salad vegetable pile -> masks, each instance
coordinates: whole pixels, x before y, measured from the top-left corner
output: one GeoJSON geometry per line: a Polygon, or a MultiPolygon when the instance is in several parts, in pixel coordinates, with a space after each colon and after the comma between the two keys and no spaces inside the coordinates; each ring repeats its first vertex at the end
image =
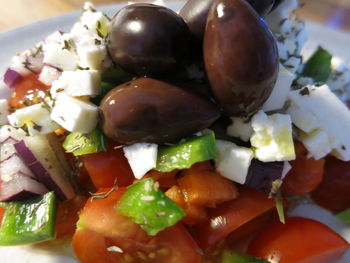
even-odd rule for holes
{"type": "Polygon", "coordinates": [[[293,13],[298,6],[298,0],[189,0],[178,13],[159,5],[146,3],[130,4],[122,8],[111,18],[86,2],[82,15],[68,32],[56,31],[30,49],[18,53],[12,58],[0,88],[0,246],[30,245],[57,240],[70,239],[76,259],[83,263],[254,263],[320,263],[335,262],[350,249],[349,238],[320,222],[303,216],[292,216],[295,209],[306,203],[329,210],[333,221],[350,223],[350,69],[339,59],[320,46],[307,60],[300,53],[307,39],[305,24],[293,13]]]}

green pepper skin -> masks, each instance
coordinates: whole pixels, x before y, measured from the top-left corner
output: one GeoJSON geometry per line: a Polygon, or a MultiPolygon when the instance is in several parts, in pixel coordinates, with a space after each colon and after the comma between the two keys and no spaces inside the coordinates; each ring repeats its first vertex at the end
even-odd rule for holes
{"type": "Polygon", "coordinates": [[[264,259],[254,257],[249,255],[239,254],[231,251],[225,250],[222,254],[222,255],[220,263],[268,263],[268,261],[264,259]]]}
{"type": "Polygon", "coordinates": [[[185,216],[185,212],[180,207],[167,197],[166,197],[162,191],[158,189],[158,184],[154,182],[152,178],[146,178],[128,187],[127,191],[124,193],[116,207],[118,212],[130,218],[151,236],[155,235],[160,231],[175,224],[185,216]]]}
{"type": "Polygon", "coordinates": [[[107,138],[100,129],[96,129],[91,132],[87,134],[84,134],[80,132],[73,132],[68,135],[62,145],[67,152],[71,152],[75,156],[77,156],[105,151],[107,147],[107,138]]]}
{"type": "Polygon", "coordinates": [[[157,159],[157,165],[155,169],[161,172],[168,172],[175,169],[184,169],[189,168],[195,163],[204,161],[214,159],[216,155],[216,144],[215,137],[214,133],[209,133],[204,135],[193,138],[181,144],[159,149],[157,159]]]}
{"type": "Polygon", "coordinates": [[[7,246],[22,245],[36,243],[54,239],[55,237],[56,202],[56,196],[52,191],[46,194],[23,202],[17,202],[1,203],[1,206],[5,207],[6,211],[4,215],[0,229],[0,246],[7,246]]]}
{"type": "Polygon", "coordinates": [[[331,66],[332,55],[326,50],[321,47],[318,47],[318,48],[315,52],[308,60],[305,64],[303,70],[301,74],[304,77],[309,77],[313,78],[315,82],[321,82],[323,83],[327,81],[332,71],[331,66]]]}

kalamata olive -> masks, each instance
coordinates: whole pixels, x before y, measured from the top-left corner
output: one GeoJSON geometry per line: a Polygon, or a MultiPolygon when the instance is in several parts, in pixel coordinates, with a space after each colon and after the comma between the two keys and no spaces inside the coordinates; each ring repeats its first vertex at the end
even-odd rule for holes
{"type": "MultiPolygon", "coordinates": [[[[209,10],[214,1],[215,0],[188,0],[182,8],[178,14],[184,19],[188,26],[191,32],[197,39],[202,40],[203,38],[209,10]]],[[[256,11],[260,16],[265,16],[271,9],[273,5],[275,0],[246,0],[256,11]]]]}
{"type": "Polygon", "coordinates": [[[131,4],[121,9],[112,19],[110,32],[108,38],[108,50],[114,62],[119,65],[127,71],[143,76],[148,75],[157,75],[170,70],[186,59],[188,50],[190,34],[187,26],[183,19],[173,11],[165,7],[149,4],[131,4]]]}
{"type": "Polygon", "coordinates": [[[259,15],[263,17],[267,15],[271,10],[274,4],[275,0],[247,0],[247,1],[254,9],[259,15]]]}
{"type": "Polygon", "coordinates": [[[110,91],[105,97],[101,103],[102,119],[102,124],[103,130],[107,136],[123,144],[129,144],[139,142],[150,142],[159,143],[172,142],[191,135],[196,132],[211,125],[215,120],[219,118],[220,114],[215,105],[196,95],[165,82],[149,78],[139,78],[137,79],[120,85],[110,91]]]}
{"type": "Polygon", "coordinates": [[[260,108],[270,95],[275,83],[277,77],[279,65],[278,50],[273,36],[266,25],[252,9],[246,1],[242,0],[215,0],[210,10],[204,38],[204,61],[209,81],[214,95],[223,108],[225,114],[229,116],[248,116],[252,114],[260,108]]]}
{"type": "Polygon", "coordinates": [[[182,8],[179,13],[180,16],[184,19],[187,24],[189,28],[191,33],[198,39],[201,40],[203,39],[206,23],[209,10],[213,2],[213,0],[188,0],[182,8]]]}

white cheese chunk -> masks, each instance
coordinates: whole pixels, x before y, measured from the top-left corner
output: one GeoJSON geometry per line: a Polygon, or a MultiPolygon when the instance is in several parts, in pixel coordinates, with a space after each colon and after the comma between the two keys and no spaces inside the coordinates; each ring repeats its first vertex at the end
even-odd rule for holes
{"type": "Polygon", "coordinates": [[[317,160],[322,158],[332,151],[333,145],[331,144],[335,143],[331,141],[329,135],[328,137],[327,133],[322,130],[313,130],[312,132],[305,134],[303,134],[300,138],[308,152],[310,157],[312,157],[317,160]]]}
{"type": "Polygon", "coordinates": [[[8,118],[7,118],[9,114],[9,110],[8,101],[5,99],[0,99],[0,125],[3,125],[8,123],[8,118]]]}
{"type": "Polygon", "coordinates": [[[39,76],[38,80],[45,84],[45,85],[50,86],[52,85],[53,81],[57,80],[60,76],[61,75],[61,71],[60,71],[56,68],[48,65],[44,65],[39,75],[39,76]]]}
{"type": "Polygon", "coordinates": [[[349,100],[350,100],[350,71],[349,69],[342,60],[336,57],[332,57],[332,66],[333,70],[327,82],[327,84],[332,91],[333,92],[338,96],[338,98],[345,102],[349,100]]]}
{"type": "Polygon", "coordinates": [[[25,131],[19,128],[16,128],[10,125],[5,125],[0,127],[0,143],[4,142],[6,140],[10,137],[11,137],[16,140],[19,141],[25,138],[26,134],[25,131]]]}
{"type": "Polygon", "coordinates": [[[228,135],[233,137],[237,137],[243,140],[244,141],[249,141],[250,138],[253,133],[253,129],[251,125],[251,121],[248,119],[241,117],[233,117],[231,118],[232,124],[227,127],[227,133],[228,135]]]}
{"type": "MultiPolygon", "coordinates": [[[[350,126],[350,111],[335,94],[331,91],[327,85],[322,86],[309,86],[299,90],[291,91],[289,97],[291,101],[291,105],[288,111],[295,125],[306,133],[310,133],[309,136],[316,136],[311,132],[318,131],[323,131],[328,136],[328,140],[333,149],[331,153],[338,158],[345,161],[350,161],[350,138],[349,134],[350,126]],[[304,125],[300,125],[301,115],[295,115],[295,111],[304,112],[304,115],[309,118],[314,118],[312,125],[308,125],[306,130],[304,125]]],[[[309,150],[311,153],[317,151],[317,149],[309,150]]],[[[315,147],[319,147],[318,145],[309,143],[315,147]]],[[[324,148],[324,153],[330,149],[324,148]]],[[[324,133],[320,135],[324,138],[324,133]]]]}
{"type": "Polygon", "coordinates": [[[54,33],[54,35],[47,41],[43,45],[44,57],[43,62],[50,65],[58,68],[62,70],[73,70],[77,68],[78,62],[78,58],[75,51],[75,46],[74,42],[69,34],[54,33]]]}
{"type": "Polygon", "coordinates": [[[288,161],[284,161],[283,169],[282,170],[281,179],[283,180],[288,173],[292,168],[292,167],[288,161]]]}
{"type": "Polygon", "coordinates": [[[271,94],[268,99],[264,104],[262,108],[265,112],[270,111],[281,109],[284,105],[287,99],[289,92],[290,88],[295,77],[295,75],[291,73],[282,65],[280,65],[280,67],[278,77],[275,85],[271,94]]]}
{"type": "Polygon", "coordinates": [[[228,141],[218,140],[216,142],[217,151],[217,155],[215,159],[215,165],[218,172],[223,176],[237,183],[244,184],[247,176],[251,161],[253,158],[254,153],[250,148],[240,147],[233,143],[228,141]]]}
{"type": "Polygon", "coordinates": [[[261,110],[252,117],[252,125],[254,132],[250,140],[252,145],[255,149],[255,154],[256,158],[263,162],[280,161],[286,161],[295,159],[294,143],[293,144],[292,130],[291,119],[289,115],[285,114],[275,114],[268,116],[261,110]]]}
{"type": "Polygon", "coordinates": [[[137,143],[123,148],[124,154],[128,161],[135,177],[135,178],[140,179],[150,170],[156,167],[157,159],[158,145],[149,143],[137,143]]]}
{"type": "Polygon", "coordinates": [[[30,135],[33,135],[39,133],[46,134],[54,131],[59,128],[59,125],[50,118],[50,113],[46,106],[42,103],[36,104],[17,110],[8,116],[9,123],[15,127],[21,127],[26,126],[30,135]]]}
{"type": "Polygon", "coordinates": [[[55,104],[52,110],[51,116],[52,120],[53,120],[60,124],[61,126],[69,131],[74,132],[74,131],[87,133],[91,131],[96,127],[98,120],[98,107],[90,102],[81,100],[70,96],[65,94],[58,94],[55,104]]]}
{"type": "Polygon", "coordinates": [[[58,80],[54,81],[50,90],[50,92],[53,98],[56,98],[59,93],[64,93],[71,96],[89,96],[93,97],[100,94],[100,83],[101,77],[99,72],[95,70],[78,70],[74,71],[64,71],[58,80]]]}
{"type": "Polygon", "coordinates": [[[78,64],[78,59],[75,53],[63,48],[64,46],[61,44],[52,43],[54,44],[51,44],[45,45],[44,52],[44,63],[57,67],[63,70],[75,70],[78,64]]]}
{"type": "Polygon", "coordinates": [[[19,54],[11,58],[10,67],[8,68],[10,68],[18,73],[23,76],[24,76],[28,75],[32,73],[29,69],[27,69],[25,65],[26,65],[27,58],[24,53],[20,54],[19,54]]]}
{"type": "Polygon", "coordinates": [[[107,56],[107,52],[106,45],[98,41],[99,45],[95,43],[95,37],[94,39],[90,39],[86,37],[82,39],[76,43],[77,52],[79,59],[79,66],[83,68],[95,69],[99,70],[103,68],[104,61],[105,61],[107,56]]]}

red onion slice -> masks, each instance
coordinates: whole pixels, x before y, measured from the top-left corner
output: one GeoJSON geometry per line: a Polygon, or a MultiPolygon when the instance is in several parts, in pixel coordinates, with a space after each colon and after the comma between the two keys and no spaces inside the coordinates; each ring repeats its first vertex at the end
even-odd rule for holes
{"type": "Polygon", "coordinates": [[[4,76],[4,83],[10,88],[14,88],[17,83],[21,80],[23,79],[22,75],[20,74],[16,71],[12,69],[8,68],[5,73],[4,76]]]}
{"type": "Polygon", "coordinates": [[[284,166],[284,162],[262,162],[256,159],[253,159],[251,164],[245,184],[246,185],[253,188],[261,191],[266,193],[270,193],[273,181],[281,178],[284,166]]]}
{"type": "Polygon", "coordinates": [[[44,194],[48,192],[48,189],[42,184],[38,182],[23,172],[20,171],[13,175],[11,180],[7,182],[2,182],[0,185],[0,202],[11,201],[17,201],[24,200],[33,196],[33,195],[44,194]]]}

